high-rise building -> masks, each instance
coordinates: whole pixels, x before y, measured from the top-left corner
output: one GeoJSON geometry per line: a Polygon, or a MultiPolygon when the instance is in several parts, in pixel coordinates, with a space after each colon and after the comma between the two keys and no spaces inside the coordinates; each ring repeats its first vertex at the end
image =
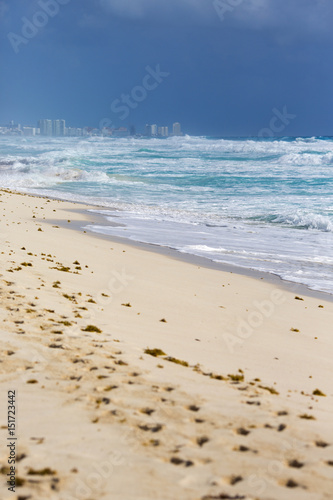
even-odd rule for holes
{"type": "Polygon", "coordinates": [[[53,121],[53,127],[52,132],[53,130],[53,136],[60,137],[66,136],[65,135],[65,131],[66,127],[65,124],[65,120],[59,120],[59,119],[53,121]]]}
{"type": "Polygon", "coordinates": [[[14,122],[14,120],[11,120],[7,127],[9,128],[7,129],[13,130],[17,130],[17,131],[21,130],[21,125],[17,123],[14,122]]]}
{"type": "Polygon", "coordinates": [[[145,135],[149,137],[152,135],[152,126],[148,124],[146,124],[145,131],[145,135]]]}
{"type": "Polygon", "coordinates": [[[158,135],[162,137],[168,137],[169,133],[168,135],[168,127],[164,126],[160,127],[158,127],[158,135]]]}
{"type": "Polygon", "coordinates": [[[39,120],[38,125],[38,126],[40,129],[40,134],[44,136],[52,136],[53,129],[52,126],[52,120],[46,119],[42,119],[44,120],[39,120]]]}
{"type": "Polygon", "coordinates": [[[157,136],[158,134],[158,128],[156,124],[152,124],[154,125],[151,125],[151,135],[153,136],[157,136]]]}
{"type": "Polygon", "coordinates": [[[182,136],[181,127],[180,123],[176,122],[173,125],[173,135],[176,136],[181,136],[181,134],[182,136]]]}
{"type": "Polygon", "coordinates": [[[65,131],[65,135],[69,137],[74,137],[81,136],[83,135],[83,131],[82,128],[68,127],[65,131]]]}
{"type": "Polygon", "coordinates": [[[36,134],[36,128],[27,126],[28,127],[23,127],[22,129],[23,135],[28,136],[35,136],[36,134]]]}

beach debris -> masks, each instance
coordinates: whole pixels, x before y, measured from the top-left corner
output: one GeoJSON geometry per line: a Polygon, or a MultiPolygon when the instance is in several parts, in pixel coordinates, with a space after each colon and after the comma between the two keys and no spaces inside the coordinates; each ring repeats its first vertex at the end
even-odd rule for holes
{"type": "Polygon", "coordinates": [[[325,394],[320,390],[318,388],[314,390],[312,394],[316,396],[319,396],[326,397],[326,394],[325,394]]]}
{"type": "Polygon", "coordinates": [[[139,425],[138,427],[142,430],[146,432],[149,432],[156,433],[162,430],[163,426],[164,425],[158,424],[150,424],[148,425],[139,425]]]}
{"type": "Polygon", "coordinates": [[[20,487],[24,486],[24,485],[26,482],[26,480],[20,477],[16,476],[15,482],[16,486],[16,487],[20,487]]]}
{"type": "Polygon", "coordinates": [[[97,398],[96,400],[96,404],[99,405],[102,403],[107,404],[105,405],[109,405],[111,401],[109,398],[105,397],[101,398],[97,398]]]}
{"type": "Polygon", "coordinates": [[[52,267],[49,269],[54,269],[62,272],[66,272],[70,273],[71,271],[70,272],[70,267],[65,267],[67,266],[59,265],[61,266],[52,267]]]}
{"type": "Polygon", "coordinates": [[[241,427],[237,429],[236,432],[236,433],[240,435],[246,436],[251,433],[250,432],[250,431],[242,427],[241,427]]]}
{"type": "Polygon", "coordinates": [[[81,329],[81,331],[88,332],[102,333],[102,330],[101,330],[97,327],[94,325],[87,325],[87,327],[83,329],[81,329]]]}
{"type": "Polygon", "coordinates": [[[162,356],[166,355],[166,354],[163,350],[156,348],[152,349],[148,348],[147,347],[144,351],[145,354],[148,354],[155,357],[162,356]]]}
{"type": "Polygon", "coordinates": [[[245,500],[246,498],[245,496],[241,495],[234,495],[236,496],[225,494],[226,493],[222,493],[218,495],[210,495],[202,497],[202,499],[200,500],[245,500]]]}
{"type": "Polygon", "coordinates": [[[286,485],[285,486],[289,488],[294,488],[299,486],[299,484],[295,481],[293,479],[289,479],[286,483],[286,485]]]}
{"type": "Polygon", "coordinates": [[[239,382],[240,381],[244,381],[244,375],[242,374],[228,374],[229,379],[233,381],[239,382]]]}
{"type": "Polygon", "coordinates": [[[230,479],[230,484],[233,485],[234,485],[243,480],[243,477],[239,475],[235,476],[232,476],[230,479]]]}
{"type": "Polygon", "coordinates": [[[225,377],[221,375],[217,375],[213,373],[211,373],[210,376],[211,379],[223,381],[223,380],[227,380],[227,378],[225,378],[225,377]]]}
{"type": "Polygon", "coordinates": [[[151,439],[150,441],[149,439],[149,444],[152,446],[156,447],[160,445],[160,441],[155,439],[151,439]]]}
{"type": "Polygon", "coordinates": [[[300,462],[296,459],[292,460],[291,459],[288,463],[289,468],[290,467],[297,468],[302,468],[304,465],[304,463],[300,462]]]}
{"type": "Polygon", "coordinates": [[[144,408],[139,411],[144,414],[151,416],[150,415],[156,411],[156,410],[149,408],[144,408]]]}
{"type": "Polygon", "coordinates": [[[201,408],[197,406],[193,404],[194,405],[190,405],[186,408],[189,410],[194,412],[198,412],[200,409],[201,408]]]}
{"type": "Polygon", "coordinates": [[[272,394],[277,395],[279,395],[279,391],[278,393],[273,387],[264,386],[260,385],[258,385],[258,387],[264,390],[266,390],[272,394]]]}
{"type": "Polygon", "coordinates": [[[239,447],[235,447],[234,450],[234,451],[245,452],[251,451],[250,448],[246,447],[248,446],[240,445],[239,447]]]}
{"type": "Polygon", "coordinates": [[[315,442],[315,445],[318,447],[325,448],[329,446],[330,445],[326,442],[321,440],[319,440],[315,442]]]}
{"type": "Polygon", "coordinates": [[[55,475],[56,473],[57,472],[49,468],[39,469],[41,470],[36,470],[30,467],[27,473],[29,475],[37,475],[42,476],[55,475]]]}
{"type": "Polygon", "coordinates": [[[205,443],[209,442],[209,438],[206,436],[201,436],[203,437],[198,437],[196,441],[199,446],[202,447],[205,443]]]}
{"type": "Polygon", "coordinates": [[[73,295],[71,296],[67,294],[63,294],[63,297],[67,299],[68,300],[73,301],[71,302],[77,303],[76,300],[75,296],[73,295]]]}
{"type": "Polygon", "coordinates": [[[169,356],[163,359],[173,363],[181,365],[187,367],[189,366],[188,362],[175,358],[170,356],[169,356]]]}
{"type": "Polygon", "coordinates": [[[185,467],[189,467],[194,465],[194,463],[193,462],[189,460],[185,460],[181,459],[178,457],[172,457],[170,460],[171,463],[175,465],[184,465],[185,467]]]}

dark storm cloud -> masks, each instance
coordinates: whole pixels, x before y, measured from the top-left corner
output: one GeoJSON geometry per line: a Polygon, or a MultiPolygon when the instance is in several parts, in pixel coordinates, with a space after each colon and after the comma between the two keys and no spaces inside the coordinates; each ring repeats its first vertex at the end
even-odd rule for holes
{"type": "Polygon", "coordinates": [[[333,132],[331,122],[333,71],[331,65],[333,0],[69,0],[61,4],[60,0],[0,0],[0,51],[3,67],[0,79],[0,123],[15,119],[33,124],[40,117],[64,117],[72,126],[97,125],[104,116],[115,121],[116,125],[136,125],[141,131],[147,121],[168,125],[180,120],[188,132],[232,135],[245,134],[256,135],[260,129],[267,128],[274,115],[272,110],[287,107],[288,113],[297,116],[283,133],[313,135],[333,132]],[[113,114],[111,104],[143,83],[147,66],[154,68],[158,65],[171,76],[131,111],[126,123],[113,114]],[[16,54],[7,36],[8,32],[22,33],[22,17],[32,22],[43,2],[59,2],[59,14],[49,17],[47,24],[35,31],[34,36],[21,43],[16,54]]]}

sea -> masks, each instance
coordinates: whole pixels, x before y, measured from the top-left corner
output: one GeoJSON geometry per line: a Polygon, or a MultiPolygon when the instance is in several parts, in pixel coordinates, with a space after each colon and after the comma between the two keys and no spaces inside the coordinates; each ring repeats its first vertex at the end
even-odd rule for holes
{"type": "Polygon", "coordinates": [[[212,261],[275,274],[288,281],[303,284],[312,289],[333,294],[333,137],[294,138],[286,137],[277,139],[196,137],[190,136],[163,138],[121,138],[95,137],[59,138],[2,136],[0,140],[0,187],[28,193],[87,203],[97,207],[90,213],[104,216],[104,223],[87,224],[85,230],[175,249],[183,254],[196,255],[212,261]]]}

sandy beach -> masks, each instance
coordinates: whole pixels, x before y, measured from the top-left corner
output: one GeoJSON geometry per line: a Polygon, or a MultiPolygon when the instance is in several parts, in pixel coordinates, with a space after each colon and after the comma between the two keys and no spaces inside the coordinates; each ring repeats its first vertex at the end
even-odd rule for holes
{"type": "Polygon", "coordinates": [[[5,500],[211,500],[215,499],[274,500],[315,500],[333,498],[332,356],[333,350],[333,300],[329,295],[308,293],[305,288],[264,277],[259,278],[218,270],[173,258],[139,247],[98,237],[83,230],[84,220],[92,222],[85,205],[0,191],[1,215],[0,251],[1,345],[0,497],[5,500]],[[7,490],[8,458],[7,391],[16,391],[16,493],[7,490]]]}

